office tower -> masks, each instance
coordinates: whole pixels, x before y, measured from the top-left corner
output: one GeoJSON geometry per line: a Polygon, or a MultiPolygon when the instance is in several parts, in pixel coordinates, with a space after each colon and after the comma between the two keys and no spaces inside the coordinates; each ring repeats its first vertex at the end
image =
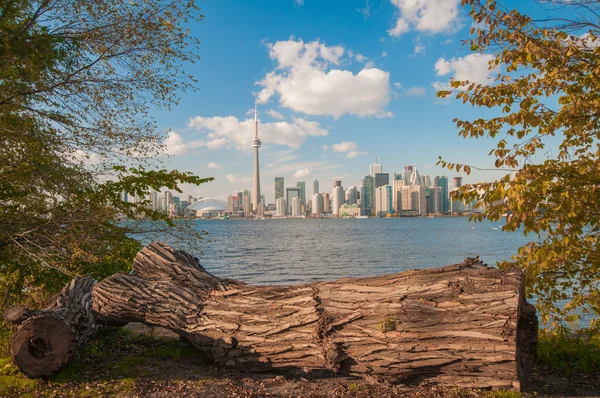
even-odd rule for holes
{"type": "Polygon", "coordinates": [[[297,181],[297,188],[301,189],[300,190],[300,200],[302,201],[302,205],[306,203],[306,196],[305,181],[297,181]]]}
{"type": "Polygon", "coordinates": [[[335,186],[333,190],[331,203],[332,201],[332,214],[336,216],[339,214],[339,209],[344,202],[344,190],[342,186],[335,186]]]}
{"type": "Polygon", "coordinates": [[[404,171],[400,173],[401,177],[404,182],[404,185],[411,185],[411,178],[413,170],[413,167],[409,165],[410,166],[405,166],[404,171]]]}
{"type": "Polygon", "coordinates": [[[292,198],[291,207],[291,216],[294,217],[298,217],[302,215],[301,208],[302,202],[300,197],[294,197],[292,198]]]}
{"type": "Polygon", "coordinates": [[[284,198],[284,178],[282,177],[275,177],[274,181],[275,187],[275,201],[279,198],[284,198]]]}
{"type": "Polygon", "coordinates": [[[243,207],[244,217],[250,217],[252,214],[252,206],[251,202],[250,195],[244,195],[243,198],[243,207]]]}
{"type": "Polygon", "coordinates": [[[193,199],[192,195],[188,195],[187,198],[187,203],[189,204],[193,203],[192,199],[193,199]]]}
{"type": "Polygon", "coordinates": [[[428,187],[432,186],[431,179],[429,175],[421,175],[419,179],[420,183],[418,184],[428,187]]]}
{"type": "Polygon", "coordinates": [[[261,200],[260,183],[259,164],[259,149],[261,145],[261,142],[258,136],[258,128],[259,124],[257,114],[257,108],[255,102],[255,133],[254,138],[252,143],[252,147],[254,150],[254,179],[252,203],[253,209],[252,207],[253,213],[257,211],[259,204],[261,200]]]}
{"type": "Polygon", "coordinates": [[[376,193],[376,215],[379,217],[384,217],[389,214],[393,214],[393,204],[392,185],[385,185],[377,188],[376,193]]]}
{"type": "Polygon", "coordinates": [[[442,187],[437,187],[431,186],[433,187],[426,188],[427,202],[427,213],[441,213],[443,208],[443,204],[442,187]]]}
{"type": "Polygon", "coordinates": [[[319,182],[316,178],[313,182],[313,195],[319,193],[319,182]]]}
{"type": "Polygon", "coordinates": [[[324,213],[324,197],[323,195],[319,193],[315,193],[312,198],[312,209],[311,213],[314,214],[319,215],[324,213]]]}
{"type": "Polygon", "coordinates": [[[374,196],[373,198],[375,187],[374,178],[371,174],[362,178],[361,195],[361,206],[363,210],[363,215],[370,215],[374,207],[374,196]]]}
{"type": "Polygon", "coordinates": [[[437,176],[434,178],[433,185],[436,187],[440,187],[442,190],[442,203],[441,212],[445,213],[449,211],[449,198],[448,181],[448,177],[444,176],[437,176]]]}
{"type": "Polygon", "coordinates": [[[157,192],[153,190],[150,193],[150,197],[152,209],[154,211],[158,211],[160,207],[159,201],[158,192],[157,192]]]}
{"type": "Polygon", "coordinates": [[[334,180],[334,182],[333,186],[336,187],[342,186],[342,181],[340,180],[334,180]]]}
{"type": "Polygon", "coordinates": [[[232,195],[229,195],[228,198],[228,212],[232,214],[235,210],[235,202],[234,198],[236,198],[232,195]]]}
{"type": "Polygon", "coordinates": [[[392,204],[393,210],[398,213],[401,209],[401,195],[400,191],[402,186],[404,186],[404,181],[400,179],[394,179],[392,182],[392,204]]]}
{"type": "Polygon", "coordinates": [[[358,200],[358,191],[357,187],[351,187],[346,190],[346,203],[351,205],[353,204],[357,204],[358,200]]]}
{"type": "Polygon", "coordinates": [[[180,212],[181,208],[181,202],[180,197],[176,196],[173,196],[173,203],[175,204],[175,208],[176,208],[178,213],[180,212]]]}
{"type": "Polygon", "coordinates": [[[370,165],[370,175],[373,175],[382,173],[382,166],[383,165],[379,164],[378,155],[376,155],[376,159],[375,163],[370,165]]]}
{"type": "Polygon", "coordinates": [[[287,212],[286,205],[286,200],[282,197],[281,197],[276,200],[276,216],[278,217],[282,217],[286,216],[287,212]]]}
{"type": "Polygon", "coordinates": [[[426,187],[419,185],[412,185],[408,186],[401,186],[401,194],[402,212],[409,212],[415,215],[425,215],[427,211],[426,194],[426,187]]]}
{"type": "Polygon", "coordinates": [[[410,185],[420,185],[421,181],[420,180],[420,176],[418,171],[416,165],[414,165],[410,178],[410,185]]]}
{"type": "Polygon", "coordinates": [[[166,191],[164,194],[164,207],[163,209],[165,213],[168,213],[170,208],[170,206],[172,203],[172,199],[173,197],[171,192],[170,191],[166,191]]]}
{"type": "Polygon", "coordinates": [[[323,193],[323,204],[324,202],[323,209],[323,213],[330,213],[331,211],[331,201],[330,194],[328,193],[323,193]]]}
{"type": "Polygon", "coordinates": [[[455,189],[460,188],[462,185],[462,177],[458,176],[453,178],[453,184],[455,189]]]}
{"type": "Polygon", "coordinates": [[[375,188],[377,188],[385,185],[389,185],[389,173],[377,173],[373,175],[374,179],[374,184],[375,188]]]}
{"type": "Polygon", "coordinates": [[[300,189],[296,187],[289,187],[287,188],[286,189],[286,198],[285,196],[287,207],[287,214],[290,215],[292,214],[292,199],[295,197],[300,197],[300,189]]]}

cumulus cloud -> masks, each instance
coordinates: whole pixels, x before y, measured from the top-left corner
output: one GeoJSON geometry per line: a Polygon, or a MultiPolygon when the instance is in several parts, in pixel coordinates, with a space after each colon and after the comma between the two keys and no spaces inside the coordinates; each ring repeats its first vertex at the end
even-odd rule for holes
{"type": "Polygon", "coordinates": [[[381,70],[367,63],[362,70],[355,74],[351,71],[337,68],[346,52],[342,46],[328,46],[318,40],[308,43],[292,38],[286,41],[279,41],[273,44],[267,44],[270,58],[276,61],[276,67],[256,84],[263,87],[257,95],[258,103],[266,103],[273,97],[278,97],[281,106],[310,115],[330,115],[337,118],[345,114],[352,114],[360,116],[376,116],[382,114],[390,100],[389,72],[381,70]]]}
{"type": "Polygon", "coordinates": [[[208,163],[207,167],[213,169],[217,169],[222,167],[218,165],[218,164],[214,162],[209,162],[211,163],[208,163]]]}
{"type": "Polygon", "coordinates": [[[393,84],[395,88],[400,88],[402,87],[401,83],[397,82],[394,82],[393,84]]]}
{"type": "Polygon", "coordinates": [[[228,175],[226,175],[226,177],[229,183],[247,183],[252,181],[253,179],[250,177],[240,177],[230,174],[228,175]]]}
{"type": "MultiPolygon", "coordinates": [[[[482,84],[490,84],[493,80],[489,77],[493,70],[489,70],[489,63],[493,56],[489,54],[470,54],[464,57],[454,58],[447,60],[443,58],[439,58],[435,65],[435,69],[438,76],[452,75],[452,79],[482,84]]],[[[437,81],[431,84],[437,90],[448,90],[449,84],[437,81]]]]}
{"type": "MultiPolygon", "coordinates": [[[[218,117],[202,117],[198,116],[190,119],[188,127],[207,133],[207,137],[211,140],[205,145],[210,149],[217,149],[224,146],[234,146],[239,150],[251,149],[251,141],[254,134],[254,119],[248,119],[241,121],[234,116],[218,117]]],[[[292,123],[282,121],[267,123],[261,123],[259,134],[262,142],[266,144],[273,144],[285,146],[292,148],[299,148],[308,136],[324,136],[328,135],[328,131],[322,128],[318,122],[305,120],[300,118],[295,118],[292,123]]]]}
{"type": "Polygon", "coordinates": [[[393,28],[388,31],[389,35],[394,36],[399,36],[404,33],[414,30],[422,32],[435,33],[452,30],[457,26],[459,11],[460,0],[391,0],[391,2],[397,9],[397,19],[393,28]]]}
{"type": "Polygon", "coordinates": [[[369,154],[367,152],[363,151],[351,151],[347,153],[346,157],[349,158],[355,158],[358,156],[365,155],[369,154]]]}
{"type": "Polygon", "coordinates": [[[338,153],[346,153],[346,158],[355,158],[358,156],[367,154],[367,152],[362,151],[358,151],[358,145],[351,141],[345,141],[331,146],[331,151],[338,153]]]}
{"type": "Polygon", "coordinates": [[[168,133],[167,137],[163,143],[166,153],[173,155],[180,155],[195,152],[193,151],[197,149],[206,145],[206,142],[203,140],[195,140],[187,142],[177,133],[171,130],[168,133]]]}
{"type": "Polygon", "coordinates": [[[280,113],[272,109],[270,109],[265,112],[274,119],[279,120],[283,120],[285,117],[280,113]]]}
{"type": "Polygon", "coordinates": [[[310,170],[307,168],[303,168],[305,169],[300,169],[295,172],[293,176],[293,178],[298,179],[304,178],[310,175],[310,170]]]}
{"type": "Polygon", "coordinates": [[[407,89],[405,93],[406,96],[425,96],[425,89],[422,87],[411,87],[407,89]]]}

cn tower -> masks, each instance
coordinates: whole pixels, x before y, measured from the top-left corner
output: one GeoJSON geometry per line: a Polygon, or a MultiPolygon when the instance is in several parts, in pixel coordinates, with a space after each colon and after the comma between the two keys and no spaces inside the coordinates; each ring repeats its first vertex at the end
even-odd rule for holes
{"type": "Polygon", "coordinates": [[[252,145],[254,149],[254,187],[252,193],[252,209],[254,213],[258,214],[259,204],[261,201],[260,185],[259,162],[259,149],[261,145],[261,142],[258,136],[258,127],[257,106],[255,101],[255,133],[252,145]]]}

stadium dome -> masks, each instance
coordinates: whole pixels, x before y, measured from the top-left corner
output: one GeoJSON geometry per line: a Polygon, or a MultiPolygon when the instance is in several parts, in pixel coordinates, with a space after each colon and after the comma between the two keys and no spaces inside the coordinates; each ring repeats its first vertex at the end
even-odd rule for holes
{"type": "Polygon", "coordinates": [[[188,206],[186,210],[199,211],[228,211],[228,206],[226,202],[216,199],[209,198],[205,198],[197,201],[188,206]]]}

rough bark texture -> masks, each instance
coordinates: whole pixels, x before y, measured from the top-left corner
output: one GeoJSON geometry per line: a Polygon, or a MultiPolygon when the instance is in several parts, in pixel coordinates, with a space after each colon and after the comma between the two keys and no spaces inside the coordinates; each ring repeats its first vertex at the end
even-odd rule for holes
{"type": "Polygon", "coordinates": [[[251,371],[277,371],[288,374],[322,375],[327,374],[355,374],[375,380],[409,384],[423,381],[446,386],[523,389],[529,377],[529,355],[535,347],[537,327],[534,307],[526,303],[523,292],[523,279],[520,271],[489,268],[475,259],[467,259],[464,263],[440,268],[417,270],[378,277],[350,279],[306,285],[280,286],[250,286],[240,282],[218,278],[207,273],[192,256],[160,243],[153,243],[140,251],[132,264],[136,275],[117,274],[97,284],[93,292],[93,306],[98,322],[136,321],[169,328],[186,338],[220,365],[237,367],[251,371]]]}
{"type": "Polygon", "coordinates": [[[13,306],[6,310],[4,317],[11,326],[14,332],[11,343],[11,355],[16,365],[28,376],[34,378],[49,376],[72,359],[76,353],[79,346],[88,341],[96,332],[99,326],[95,323],[92,311],[92,299],[91,295],[95,280],[90,277],[81,277],[73,280],[56,296],[49,303],[44,310],[31,310],[18,305],[13,306]]]}

